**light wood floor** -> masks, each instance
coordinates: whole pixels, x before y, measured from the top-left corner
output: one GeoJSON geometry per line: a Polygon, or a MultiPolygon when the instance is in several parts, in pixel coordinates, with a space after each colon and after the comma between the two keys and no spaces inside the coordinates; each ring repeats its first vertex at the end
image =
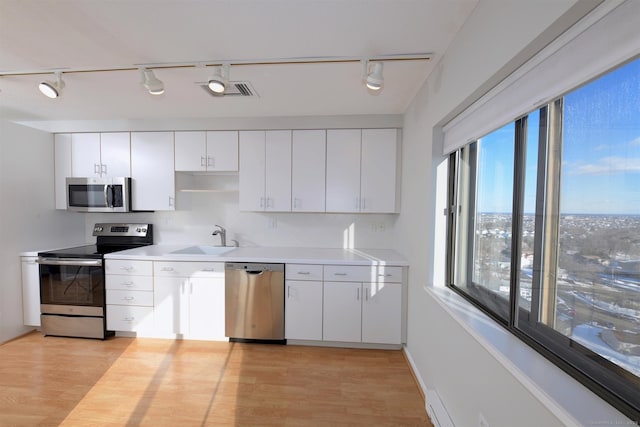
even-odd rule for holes
{"type": "Polygon", "coordinates": [[[430,426],[423,401],[401,351],[363,350],[233,343],[120,338],[104,341],[50,337],[35,332],[0,346],[0,426],[319,426],[430,426]]]}

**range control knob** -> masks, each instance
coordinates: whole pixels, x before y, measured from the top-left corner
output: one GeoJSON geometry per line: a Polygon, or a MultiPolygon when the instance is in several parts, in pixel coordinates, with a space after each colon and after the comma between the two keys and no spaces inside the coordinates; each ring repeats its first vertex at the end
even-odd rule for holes
{"type": "Polygon", "coordinates": [[[139,227],[135,230],[139,233],[146,233],[147,231],[147,229],[142,227],[139,227]]]}
{"type": "Polygon", "coordinates": [[[94,227],[94,231],[97,232],[101,232],[103,231],[103,227],[94,227]]]}

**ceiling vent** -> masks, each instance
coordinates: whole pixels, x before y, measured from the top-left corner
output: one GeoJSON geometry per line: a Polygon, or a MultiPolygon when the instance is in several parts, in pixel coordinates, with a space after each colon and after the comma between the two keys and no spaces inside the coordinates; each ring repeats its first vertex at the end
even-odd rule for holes
{"type": "Polygon", "coordinates": [[[196,82],[196,84],[200,85],[205,92],[212,96],[217,98],[224,97],[258,97],[257,93],[250,83],[246,81],[242,81],[240,82],[228,82],[225,92],[221,94],[220,93],[216,93],[209,89],[208,82],[196,82]]]}

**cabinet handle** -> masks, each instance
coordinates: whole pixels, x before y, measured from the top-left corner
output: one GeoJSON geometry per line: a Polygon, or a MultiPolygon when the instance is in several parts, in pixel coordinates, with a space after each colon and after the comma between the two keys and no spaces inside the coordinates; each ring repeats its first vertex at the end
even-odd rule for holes
{"type": "Polygon", "coordinates": [[[347,276],[347,273],[334,273],[334,276],[347,276]]]}
{"type": "Polygon", "coordinates": [[[294,197],[293,202],[293,208],[297,209],[298,207],[299,209],[299,199],[296,197],[294,197]]]}
{"type": "Polygon", "coordinates": [[[136,269],[132,266],[123,266],[119,269],[124,270],[128,272],[130,272],[136,269]]]}
{"type": "Polygon", "coordinates": [[[289,286],[287,286],[287,298],[290,299],[290,295],[291,287],[289,286]]]}
{"type": "Polygon", "coordinates": [[[127,287],[134,287],[134,282],[130,282],[132,281],[128,282],[124,282],[121,284],[127,287]]]}
{"type": "Polygon", "coordinates": [[[162,266],[161,271],[174,271],[174,268],[172,267],[163,267],[162,266]]]}
{"type": "Polygon", "coordinates": [[[360,210],[360,199],[361,198],[357,197],[355,199],[355,210],[360,210]]]}
{"type": "Polygon", "coordinates": [[[299,275],[310,275],[311,273],[307,271],[300,271],[296,273],[299,275]]]}
{"type": "Polygon", "coordinates": [[[358,297],[356,298],[358,302],[359,300],[360,302],[360,288],[357,288],[356,291],[357,291],[357,295],[356,296],[358,297]]]}
{"type": "Polygon", "coordinates": [[[273,207],[273,199],[269,197],[267,197],[266,200],[266,208],[270,208],[273,207]]]}
{"type": "Polygon", "coordinates": [[[105,164],[101,164],[100,167],[100,171],[102,175],[106,175],[107,173],[107,165],[105,164]]]}
{"type": "Polygon", "coordinates": [[[201,156],[201,167],[206,167],[207,165],[207,158],[205,156],[201,156]]]}
{"type": "Polygon", "coordinates": [[[365,288],[364,291],[365,302],[366,301],[368,301],[370,296],[369,293],[369,289],[365,288]]]}
{"type": "Polygon", "coordinates": [[[378,274],[379,277],[390,277],[393,275],[389,273],[386,274],[378,274]]]}
{"type": "Polygon", "coordinates": [[[94,164],[94,174],[99,175],[100,173],[100,164],[96,164],[98,163],[94,164]]]}
{"type": "Polygon", "coordinates": [[[213,157],[207,157],[207,166],[215,167],[215,158],[213,157]]]}
{"type": "Polygon", "coordinates": [[[169,196],[168,199],[168,203],[169,207],[174,207],[175,205],[175,198],[171,196],[169,196]]]}
{"type": "Polygon", "coordinates": [[[136,298],[130,296],[126,296],[122,298],[124,299],[122,300],[128,301],[132,301],[136,298]]]}
{"type": "Polygon", "coordinates": [[[126,317],[122,320],[128,322],[133,322],[135,319],[136,318],[132,316],[130,317],[126,317]]]}
{"type": "Polygon", "coordinates": [[[265,206],[265,198],[263,197],[260,198],[259,206],[260,208],[264,208],[265,206]]]}
{"type": "Polygon", "coordinates": [[[364,211],[365,209],[366,211],[366,198],[361,198],[360,201],[360,210],[364,211]]]}

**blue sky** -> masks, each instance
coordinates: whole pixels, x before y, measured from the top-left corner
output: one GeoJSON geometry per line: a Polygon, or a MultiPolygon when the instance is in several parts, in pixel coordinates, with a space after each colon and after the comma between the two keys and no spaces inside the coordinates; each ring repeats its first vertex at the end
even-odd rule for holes
{"type": "MultiPolygon", "coordinates": [[[[561,213],[632,214],[640,215],[640,58],[564,96],[564,142],[562,156],[561,213]]],[[[511,212],[513,144],[514,125],[510,124],[481,139],[482,156],[479,174],[482,183],[478,191],[478,211],[483,212],[511,212]]],[[[535,204],[535,177],[538,124],[538,112],[529,115],[528,140],[535,143],[528,145],[525,190],[525,212],[533,212],[535,204]]]]}

